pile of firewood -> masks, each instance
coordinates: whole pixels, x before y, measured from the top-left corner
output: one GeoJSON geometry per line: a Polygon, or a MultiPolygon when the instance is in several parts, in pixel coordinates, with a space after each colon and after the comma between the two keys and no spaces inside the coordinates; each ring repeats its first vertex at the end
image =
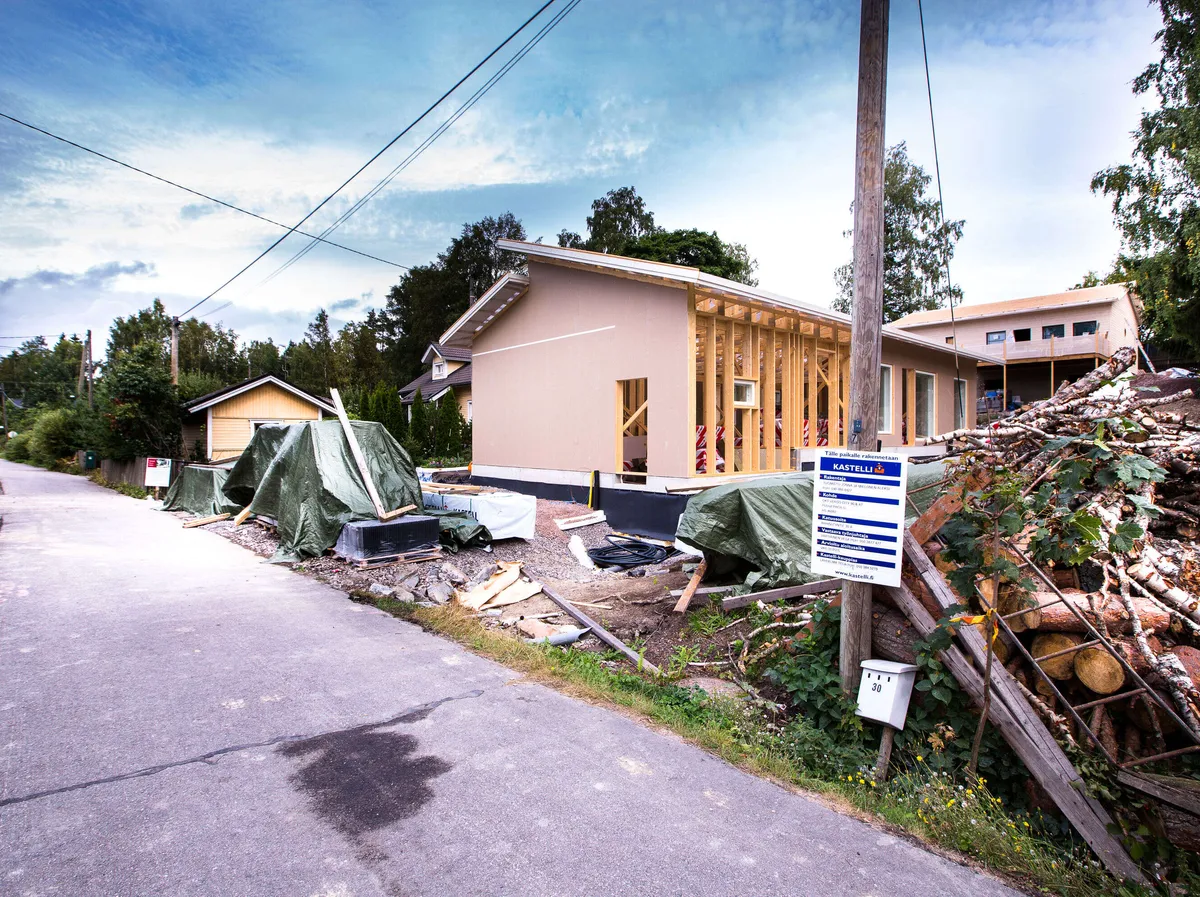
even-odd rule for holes
{"type": "MultiPolygon", "coordinates": [[[[1107,363],[1075,383],[999,422],[927,439],[926,444],[947,443],[958,489],[948,500],[970,509],[1003,476],[1027,524],[1024,530],[1004,540],[1000,550],[1018,566],[1035,555],[1030,542],[1045,538],[1046,514],[1058,512],[1057,520],[1086,521],[1089,553],[1077,566],[1040,560],[1030,576],[978,578],[973,595],[959,595],[978,614],[993,606],[1011,629],[995,641],[996,658],[1006,665],[1059,738],[1093,748],[1092,739],[1055,696],[1056,690],[1071,706],[1086,705],[1086,724],[1110,756],[1122,763],[1178,751],[1200,741],[1200,597],[1200,546],[1200,423],[1161,407],[1190,395],[1190,390],[1164,397],[1131,385],[1134,349],[1121,349],[1107,363]],[[1125,663],[1156,692],[1103,703],[1100,699],[1134,689],[1125,663]],[[1079,458],[1085,476],[1059,495],[1059,485],[1079,458]],[[1092,627],[1102,635],[1102,644],[1072,650],[1096,639],[1092,627]]],[[[944,543],[930,538],[925,551],[945,574],[956,568],[944,543]]],[[[945,519],[944,515],[920,540],[927,540],[945,519]]],[[[913,581],[909,586],[919,596],[923,584],[913,581]]]]}

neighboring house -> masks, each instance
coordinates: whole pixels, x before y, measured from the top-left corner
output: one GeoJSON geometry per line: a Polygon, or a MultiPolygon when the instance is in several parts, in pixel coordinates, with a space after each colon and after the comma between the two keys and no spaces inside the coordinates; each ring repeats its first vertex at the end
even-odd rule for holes
{"type": "MultiPolygon", "coordinates": [[[[810,466],[818,446],[845,446],[848,428],[850,317],[682,266],[502,239],[498,248],[527,256],[528,275],[506,274],[441,336],[442,348],[469,350],[476,369],[473,439],[473,476],[546,496],[576,494],[598,470],[600,487],[648,491],[712,482],[736,474],[780,473],[810,466]]],[[[953,347],[885,326],[882,352],[881,439],[884,446],[911,453],[941,452],[941,448],[911,448],[917,438],[975,423],[976,363],[986,355],[961,351],[957,377],[953,347]]]]}
{"type": "Polygon", "coordinates": [[[422,357],[422,363],[430,366],[429,370],[399,390],[403,405],[411,406],[417,392],[421,392],[423,401],[437,403],[451,388],[465,420],[470,424],[473,414],[472,389],[472,354],[469,348],[449,347],[431,343],[422,357]]]}
{"type": "Polygon", "coordinates": [[[1075,380],[1107,359],[1120,347],[1137,347],[1140,307],[1124,284],[1113,284],[1021,299],[956,306],[953,325],[949,309],[914,313],[893,322],[892,326],[946,344],[957,342],[959,348],[990,357],[995,363],[980,366],[980,375],[986,390],[1001,390],[1006,404],[1032,401],[1048,397],[1063,380],[1075,380]]]}
{"type": "Polygon", "coordinates": [[[290,424],[322,419],[325,414],[335,415],[336,411],[328,400],[315,396],[272,375],[265,374],[185,403],[186,416],[183,431],[184,454],[190,456],[197,441],[204,447],[203,453],[207,459],[214,461],[239,456],[259,426],[268,423],[290,424]]]}

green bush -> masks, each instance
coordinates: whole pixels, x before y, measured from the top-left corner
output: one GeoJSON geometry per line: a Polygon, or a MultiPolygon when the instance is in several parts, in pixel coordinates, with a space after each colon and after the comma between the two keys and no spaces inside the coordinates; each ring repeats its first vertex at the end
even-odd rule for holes
{"type": "Polygon", "coordinates": [[[52,467],[54,462],[74,454],[79,447],[79,431],[75,424],[75,413],[68,408],[54,408],[41,413],[29,434],[29,450],[33,455],[34,460],[45,467],[52,467]]]}
{"type": "Polygon", "coordinates": [[[9,461],[21,463],[28,462],[32,459],[29,447],[30,434],[27,432],[21,432],[16,436],[8,440],[4,450],[4,458],[9,461]]]}

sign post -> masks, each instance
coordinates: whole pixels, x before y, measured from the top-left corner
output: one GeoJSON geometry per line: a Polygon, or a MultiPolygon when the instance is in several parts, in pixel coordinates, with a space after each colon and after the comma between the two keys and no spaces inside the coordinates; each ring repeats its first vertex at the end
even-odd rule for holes
{"type": "Polygon", "coordinates": [[[146,458],[145,487],[169,487],[171,483],[171,476],[172,460],[167,458],[146,458]]]}

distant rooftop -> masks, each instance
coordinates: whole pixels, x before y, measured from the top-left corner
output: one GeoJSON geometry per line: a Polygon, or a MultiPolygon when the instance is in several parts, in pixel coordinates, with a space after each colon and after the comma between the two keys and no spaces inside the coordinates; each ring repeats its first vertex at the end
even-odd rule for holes
{"type": "MultiPolygon", "coordinates": [[[[954,308],[954,320],[959,321],[1011,314],[1051,307],[1065,307],[1108,303],[1122,299],[1128,295],[1127,284],[1107,284],[1094,287],[1067,291],[1058,293],[995,302],[959,305],[954,308]]],[[[911,314],[892,322],[891,326],[900,328],[947,323],[951,322],[951,309],[944,308],[911,314]]],[[[1140,314],[1138,304],[1134,301],[1134,309],[1140,314]]]]}

